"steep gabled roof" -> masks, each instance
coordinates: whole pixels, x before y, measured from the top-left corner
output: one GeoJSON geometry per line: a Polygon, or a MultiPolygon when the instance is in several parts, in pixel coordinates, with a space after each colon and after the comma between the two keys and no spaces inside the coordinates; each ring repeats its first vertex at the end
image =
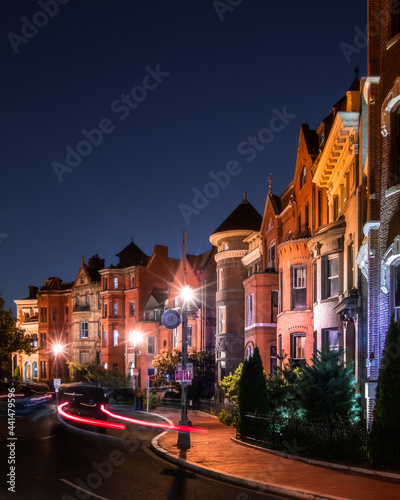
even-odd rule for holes
{"type": "Polygon", "coordinates": [[[149,257],[132,241],[123,250],[116,255],[119,259],[119,264],[115,267],[120,268],[124,268],[136,265],[146,265],[149,259],[149,257]]]}
{"type": "Polygon", "coordinates": [[[259,213],[248,201],[245,193],[243,201],[236,208],[225,220],[212,234],[228,231],[239,230],[252,230],[259,231],[261,226],[262,217],[259,213]]]}

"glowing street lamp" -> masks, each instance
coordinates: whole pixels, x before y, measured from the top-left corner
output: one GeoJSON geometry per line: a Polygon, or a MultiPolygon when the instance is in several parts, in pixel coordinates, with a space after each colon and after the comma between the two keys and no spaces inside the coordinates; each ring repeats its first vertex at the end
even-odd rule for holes
{"type": "Polygon", "coordinates": [[[137,364],[138,347],[141,341],[143,336],[142,335],[139,331],[135,330],[132,332],[130,332],[129,339],[134,348],[134,367],[135,371],[133,374],[133,382],[134,400],[133,409],[137,411],[137,389],[136,378],[138,371],[137,364]]]}

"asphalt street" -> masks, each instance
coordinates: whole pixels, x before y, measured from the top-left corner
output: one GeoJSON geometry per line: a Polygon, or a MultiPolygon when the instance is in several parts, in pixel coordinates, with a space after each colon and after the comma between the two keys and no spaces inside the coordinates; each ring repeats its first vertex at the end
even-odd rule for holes
{"type": "Polygon", "coordinates": [[[276,497],[259,492],[251,491],[206,478],[168,463],[154,455],[150,448],[150,440],[158,433],[152,429],[128,425],[125,431],[110,429],[100,432],[94,432],[95,428],[83,427],[79,428],[60,422],[53,406],[48,406],[33,413],[17,418],[15,424],[15,447],[12,454],[7,439],[7,420],[4,416],[0,418],[1,467],[0,498],[18,500],[83,500],[87,499],[120,500],[190,500],[199,499],[222,500],[229,499],[238,500],[271,499],[276,497]],[[10,454],[15,462],[15,491],[9,491],[10,469],[10,454]]]}

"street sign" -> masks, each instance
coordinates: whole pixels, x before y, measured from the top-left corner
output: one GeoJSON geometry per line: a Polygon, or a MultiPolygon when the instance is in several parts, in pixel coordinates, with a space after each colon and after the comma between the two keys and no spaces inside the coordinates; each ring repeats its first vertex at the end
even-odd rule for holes
{"type": "Polygon", "coordinates": [[[162,314],[161,321],[164,326],[169,329],[174,329],[178,327],[180,325],[181,321],[181,317],[179,313],[175,310],[169,309],[171,310],[167,310],[162,314]]]}
{"type": "Polygon", "coordinates": [[[132,375],[135,376],[139,376],[139,369],[135,368],[133,368],[132,371],[132,375]]]}
{"type": "Polygon", "coordinates": [[[58,390],[60,388],[61,384],[61,379],[56,378],[54,379],[53,380],[53,384],[55,389],[58,390]]]}
{"type": "Polygon", "coordinates": [[[187,368],[186,370],[182,370],[182,364],[178,362],[178,370],[175,371],[175,381],[178,383],[187,383],[185,384],[190,385],[192,384],[193,376],[193,363],[187,363],[187,368]]]}

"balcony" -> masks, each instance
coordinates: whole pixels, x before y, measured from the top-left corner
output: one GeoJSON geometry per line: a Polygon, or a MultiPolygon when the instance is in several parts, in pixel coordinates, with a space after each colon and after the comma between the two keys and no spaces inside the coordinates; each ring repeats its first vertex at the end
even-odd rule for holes
{"type": "Polygon", "coordinates": [[[85,305],[87,304],[81,305],[76,305],[78,304],[74,305],[73,312],[79,312],[86,311],[90,311],[90,305],[85,305]]]}

